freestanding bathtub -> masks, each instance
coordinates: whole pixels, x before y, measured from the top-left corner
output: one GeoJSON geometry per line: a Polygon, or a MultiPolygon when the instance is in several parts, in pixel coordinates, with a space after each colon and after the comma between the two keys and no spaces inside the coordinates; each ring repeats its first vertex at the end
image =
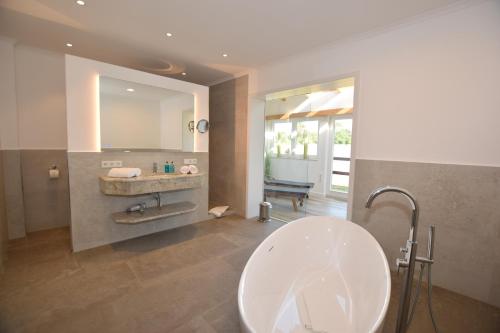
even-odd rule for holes
{"type": "Polygon", "coordinates": [[[260,333],[277,332],[281,333],[318,332],[360,333],[381,332],[390,299],[391,281],[387,260],[378,242],[363,228],[351,222],[331,217],[306,217],[287,224],[274,232],[259,245],[248,261],[240,279],[238,294],[238,304],[242,331],[260,333]]]}

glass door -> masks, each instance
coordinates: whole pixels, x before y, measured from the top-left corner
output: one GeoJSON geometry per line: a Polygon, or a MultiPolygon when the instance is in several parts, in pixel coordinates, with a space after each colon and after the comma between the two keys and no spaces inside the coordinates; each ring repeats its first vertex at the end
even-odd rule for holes
{"type": "Polygon", "coordinates": [[[350,169],[352,118],[354,95],[354,78],[347,78],[336,81],[278,92],[266,95],[265,112],[264,199],[272,204],[271,217],[278,220],[291,221],[308,215],[347,217],[347,194],[349,190],[349,173],[350,169]]]}
{"type": "Polygon", "coordinates": [[[307,94],[300,94],[286,97],[267,100],[265,110],[265,150],[264,183],[264,199],[272,204],[271,217],[283,221],[292,221],[307,215],[307,211],[309,196],[315,184],[309,172],[310,164],[314,162],[318,154],[318,143],[319,121],[306,116],[311,111],[310,98],[307,94]]]}

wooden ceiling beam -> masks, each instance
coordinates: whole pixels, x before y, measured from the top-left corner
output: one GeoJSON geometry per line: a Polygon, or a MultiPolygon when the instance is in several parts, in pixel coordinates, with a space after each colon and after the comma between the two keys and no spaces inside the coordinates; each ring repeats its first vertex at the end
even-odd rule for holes
{"type": "Polygon", "coordinates": [[[289,113],[272,115],[268,115],[264,118],[267,120],[287,120],[293,118],[306,118],[319,117],[337,115],[352,114],[354,108],[337,108],[335,109],[331,109],[315,111],[302,112],[294,113],[289,113]]]}

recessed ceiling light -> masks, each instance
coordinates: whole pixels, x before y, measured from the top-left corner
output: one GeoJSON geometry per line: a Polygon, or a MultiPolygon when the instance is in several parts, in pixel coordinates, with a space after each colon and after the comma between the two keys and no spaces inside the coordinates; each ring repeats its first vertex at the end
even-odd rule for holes
{"type": "Polygon", "coordinates": [[[85,1],[81,0],[77,0],[76,3],[81,6],[84,6],[85,5],[85,1]]]}
{"type": "Polygon", "coordinates": [[[166,34],[167,37],[171,37],[174,35],[172,33],[168,32],[166,34]]]}
{"type": "Polygon", "coordinates": [[[127,88],[126,90],[129,92],[133,92],[136,91],[132,88],[127,88]]]}
{"type": "Polygon", "coordinates": [[[181,75],[186,76],[188,74],[186,72],[182,72],[181,75]]]}
{"type": "Polygon", "coordinates": [[[67,48],[68,47],[72,47],[73,45],[70,43],[66,43],[67,48]]]}
{"type": "Polygon", "coordinates": [[[224,57],[228,57],[228,54],[225,53],[221,55],[224,57]]]}

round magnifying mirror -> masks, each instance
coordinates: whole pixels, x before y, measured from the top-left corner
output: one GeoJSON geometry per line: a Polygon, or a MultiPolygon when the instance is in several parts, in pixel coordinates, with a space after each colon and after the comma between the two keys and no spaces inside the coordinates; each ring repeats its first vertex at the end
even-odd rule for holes
{"type": "Polygon", "coordinates": [[[208,131],[209,129],[209,124],[208,120],[204,119],[200,119],[202,120],[199,120],[196,127],[197,129],[200,133],[204,133],[208,131]]]}

